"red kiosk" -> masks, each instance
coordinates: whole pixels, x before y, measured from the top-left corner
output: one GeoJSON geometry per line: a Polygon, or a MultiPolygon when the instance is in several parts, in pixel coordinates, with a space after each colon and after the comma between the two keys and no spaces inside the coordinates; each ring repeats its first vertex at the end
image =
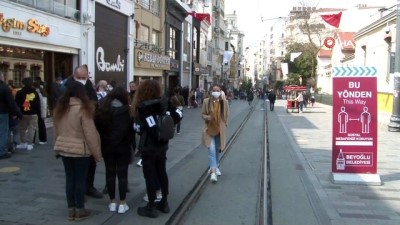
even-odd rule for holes
{"type": "Polygon", "coordinates": [[[299,106],[299,102],[296,100],[295,99],[297,96],[299,92],[303,92],[307,90],[308,89],[304,86],[294,85],[288,85],[283,87],[283,91],[286,93],[287,99],[287,112],[288,114],[290,109],[291,111],[292,112],[297,111],[298,114],[300,111],[299,106]]]}

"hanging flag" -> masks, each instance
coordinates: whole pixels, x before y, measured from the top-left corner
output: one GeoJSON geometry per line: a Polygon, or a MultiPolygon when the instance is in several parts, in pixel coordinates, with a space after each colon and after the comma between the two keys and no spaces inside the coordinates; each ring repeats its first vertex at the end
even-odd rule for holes
{"type": "Polygon", "coordinates": [[[211,17],[209,13],[197,13],[193,11],[194,12],[190,13],[187,14],[192,16],[197,20],[201,21],[205,20],[209,23],[207,24],[211,24],[211,17]]]}
{"type": "Polygon", "coordinates": [[[233,55],[233,51],[224,51],[223,59],[223,63],[226,64],[228,64],[230,61],[233,55]]]}
{"type": "Polygon", "coordinates": [[[337,28],[339,27],[340,21],[341,20],[342,12],[337,13],[339,14],[322,15],[321,16],[324,21],[329,24],[337,28]]]}
{"type": "Polygon", "coordinates": [[[295,62],[293,61],[303,53],[301,52],[292,52],[294,53],[290,53],[290,61],[293,62],[295,62]]]}

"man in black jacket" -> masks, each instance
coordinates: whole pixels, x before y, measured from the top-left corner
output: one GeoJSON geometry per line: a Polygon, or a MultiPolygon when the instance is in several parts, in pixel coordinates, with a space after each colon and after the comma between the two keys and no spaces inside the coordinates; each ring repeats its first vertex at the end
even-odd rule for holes
{"type": "Polygon", "coordinates": [[[270,111],[273,111],[274,110],[274,106],[276,99],[276,93],[275,95],[274,91],[270,91],[268,95],[268,98],[270,102],[270,111]]]}
{"type": "MultiPolygon", "coordinates": [[[[16,105],[11,91],[8,86],[4,83],[4,75],[1,71],[0,74],[0,159],[3,159],[11,157],[8,153],[7,147],[7,143],[9,128],[9,116],[16,117],[18,114],[17,106],[16,105]]],[[[22,117],[22,115],[19,116],[22,117]]]]}
{"type": "Polygon", "coordinates": [[[19,130],[21,143],[15,147],[21,149],[25,149],[29,151],[33,150],[33,144],[35,132],[38,128],[38,116],[40,113],[40,104],[41,106],[40,98],[36,90],[33,86],[33,78],[27,77],[22,80],[24,87],[16,93],[15,100],[16,103],[23,115],[23,116],[19,124],[20,129],[19,130]]]}
{"type": "MultiPolygon", "coordinates": [[[[87,65],[82,65],[75,68],[73,75],[69,76],[67,79],[62,82],[62,90],[65,90],[68,85],[69,84],[73,82],[79,82],[83,84],[85,86],[86,92],[89,98],[93,101],[97,103],[98,99],[97,98],[97,94],[92,82],[90,81],[89,76],[88,69],[87,65]]],[[[94,186],[94,182],[96,169],[96,163],[93,157],[91,157],[90,163],[87,176],[87,182],[86,187],[87,189],[86,194],[95,198],[101,198],[103,197],[102,193],[97,190],[94,186]]]]}

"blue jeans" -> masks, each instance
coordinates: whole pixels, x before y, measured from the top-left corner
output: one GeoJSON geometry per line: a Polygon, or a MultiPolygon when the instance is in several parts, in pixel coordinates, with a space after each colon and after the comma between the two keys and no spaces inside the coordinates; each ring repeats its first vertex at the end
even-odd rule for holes
{"type": "Polygon", "coordinates": [[[220,158],[220,151],[219,153],[220,145],[220,135],[215,136],[211,137],[211,142],[210,144],[208,157],[209,159],[209,165],[211,169],[213,169],[217,168],[220,158]]]}
{"type": "Polygon", "coordinates": [[[63,155],[62,160],[64,165],[66,180],[66,192],[68,208],[76,207],[77,208],[84,208],[84,198],[86,191],[86,180],[88,168],[89,167],[90,157],[64,157],[63,155]]]}
{"type": "Polygon", "coordinates": [[[2,156],[8,154],[8,149],[7,149],[9,126],[9,114],[0,114],[0,156],[2,156]]]}

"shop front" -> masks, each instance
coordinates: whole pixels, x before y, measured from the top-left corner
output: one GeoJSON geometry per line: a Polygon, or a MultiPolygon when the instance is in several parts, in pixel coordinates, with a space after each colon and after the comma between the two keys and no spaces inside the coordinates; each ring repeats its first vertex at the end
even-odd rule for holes
{"type": "Polygon", "coordinates": [[[0,70],[4,72],[6,81],[18,88],[22,86],[22,79],[26,77],[40,77],[45,84],[46,90],[50,95],[50,90],[51,84],[56,76],[61,76],[64,78],[71,74],[73,70],[73,64],[78,61],[81,44],[81,28],[79,23],[70,19],[38,11],[26,6],[10,2],[6,2],[0,1],[0,70]]]}
{"type": "Polygon", "coordinates": [[[159,81],[162,85],[163,89],[166,90],[167,80],[162,77],[167,78],[168,73],[164,71],[170,71],[171,65],[170,57],[165,55],[160,54],[153,52],[140,49],[135,49],[134,53],[134,67],[135,65],[134,72],[135,70],[134,80],[138,83],[145,79],[150,79],[159,81]]]}
{"type": "Polygon", "coordinates": [[[179,74],[180,68],[180,64],[179,60],[171,59],[170,60],[170,70],[168,71],[164,71],[167,73],[165,73],[168,77],[168,81],[166,90],[172,91],[174,88],[179,87],[180,87],[180,78],[179,74]]]}
{"type": "Polygon", "coordinates": [[[95,23],[94,52],[95,60],[94,75],[96,83],[101,80],[105,80],[109,83],[115,83],[120,86],[127,87],[127,85],[133,78],[133,66],[132,53],[133,45],[129,38],[131,36],[129,27],[133,26],[133,20],[130,15],[133,15],[133,3],[126,1],[117,1],[118,4],[112,4],[111,1],[96,1],[95,8],[95,23]]]}

